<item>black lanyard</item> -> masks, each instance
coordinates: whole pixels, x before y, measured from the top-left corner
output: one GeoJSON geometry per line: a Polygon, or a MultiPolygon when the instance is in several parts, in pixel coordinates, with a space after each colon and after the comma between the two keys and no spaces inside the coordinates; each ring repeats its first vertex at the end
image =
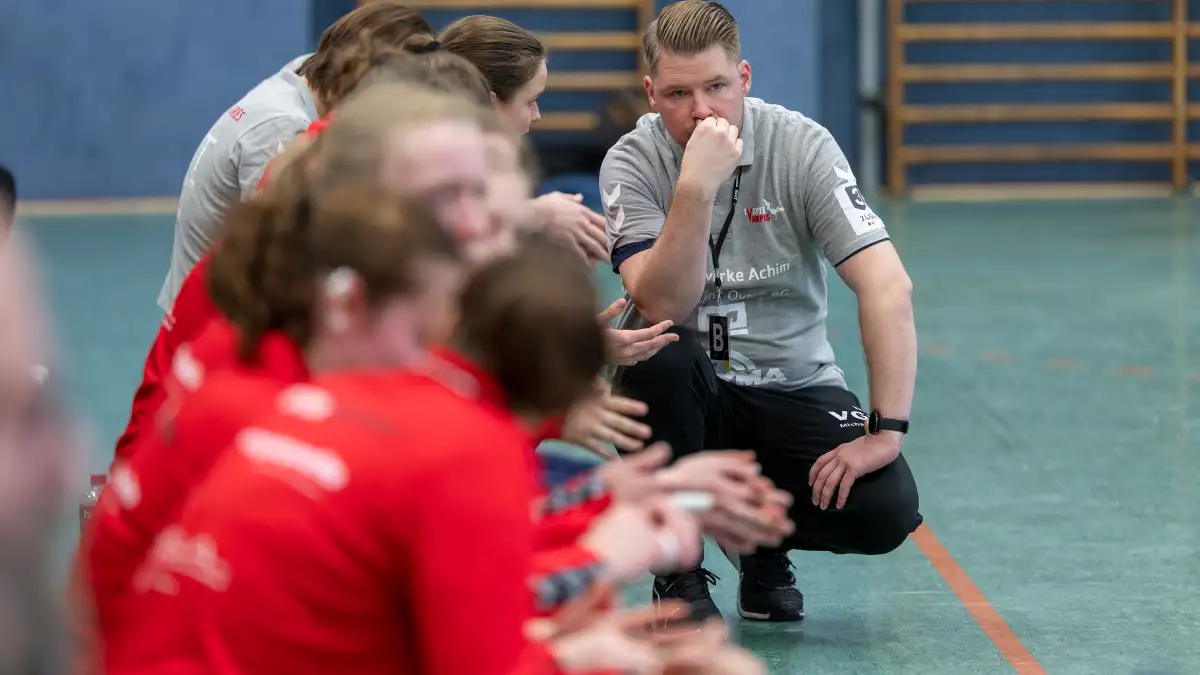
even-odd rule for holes
{"type": "Polygon", "coordinates": [[[739,166],[735,172],[732,193],[732,202],[730,210],[724,221],[715,243],[710,236],[709,245],[714,269],[715,285],[718,292],[718,303],[721,284],[719,265],[719,256],[729,231],[735,213],[740,191],[740,183],[743,167],[739,166]]]}

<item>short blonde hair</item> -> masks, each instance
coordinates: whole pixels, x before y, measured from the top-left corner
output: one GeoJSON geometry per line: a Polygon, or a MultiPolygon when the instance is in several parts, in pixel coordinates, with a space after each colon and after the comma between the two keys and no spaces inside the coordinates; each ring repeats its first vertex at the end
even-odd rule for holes
{"type": "Polygon", "coordinates": [[[695,55],[716,46],[722,47],[732,60],[740,57],[740,44],[737,22],[728,9],[718,2],[707,0],[679,0],[666,6],[655,20],[651,23],[643,37],[643,55],[650,73],[656,72],[660,56],[664,52],[686,56],[695,55]]]}

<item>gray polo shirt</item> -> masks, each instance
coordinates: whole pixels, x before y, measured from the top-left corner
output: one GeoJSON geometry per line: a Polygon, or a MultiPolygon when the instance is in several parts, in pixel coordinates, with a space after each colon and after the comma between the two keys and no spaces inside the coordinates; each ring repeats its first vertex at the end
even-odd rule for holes
{"type": "Polygon", "coordinates": [[[206,253],[218,233],[224,212],[233,204],[253,194],[268,162],[290,141],[305,130],[318,116],[315,100],[307,84],[295,71],[308,55],[296,58],[275,74],[260,83],[220,116],[210,129],[194,154],[184,179],[176,219],[171,264],[158,299],[159,306],[168,313],[185,278],[197,261],[206,253]]]}
{"type": "MultiPolygon", "coordinates": [[[[708,317],[717,311],[729,316],[730,368],[714,363],[719,377],[743,385],[791,389],[820,385],[846,386],[826,333],[827,301],[826,262],[835,266],[861,250],[888,238],[885,226],[864,199],[842,151],[826,129],[803,115],[755,98],[744,99],[740,193],[736,205],[732,204],[733,176],[720,188],[713,207],[711,234],[714,242],[731,208],[735,212],[715,270],[710,253],[707,282],[701,301],[682,327],[695,332],[707,348],[708,317]],[[719,303],[716,279],[721,279],[719,303]]],[[[615,271],[628,257],[651,247],[662,230],[679,175],[683,149],[668,135],[658,114],[648,114],[606,154],[599,177],[615,271]]],[[[644,327],[646,323],[632,303],[619,324],[625,328],[644,327]]]]}

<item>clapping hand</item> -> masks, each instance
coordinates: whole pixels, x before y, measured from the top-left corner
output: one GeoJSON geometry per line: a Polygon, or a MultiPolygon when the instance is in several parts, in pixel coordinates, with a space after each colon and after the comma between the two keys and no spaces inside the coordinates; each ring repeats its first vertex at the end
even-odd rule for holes
{"type": "Polygon", "coordinates": [[[711,535],[725,548],[748,554],[760,546],[777,547],[795,527],[786,514],[793,500],[790,494],[777,488],[770,480],[761,475],[759,466],[754,460],[754,453],[743,451],[704,451],[683,458],[657,473],[656,480],[661,489],[671,492],[698,491],[712,496],[712,506],[697,513],[705,533],[711,535]]]}

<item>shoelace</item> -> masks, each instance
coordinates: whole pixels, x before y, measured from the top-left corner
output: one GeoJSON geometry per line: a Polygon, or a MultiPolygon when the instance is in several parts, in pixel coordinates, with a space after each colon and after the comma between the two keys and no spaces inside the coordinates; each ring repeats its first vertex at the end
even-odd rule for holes
{"type": "Polygon", "coordinates": [[[696,568],[698,569],[668,577],[667,587],[677,589],[680,596],[689,597],[708,594],[708,586],[716,584],[719,579],[716,575],[704,568],[696,568]]]}
{"type": "MultiPolygon", "coordinates": [[[[772,587],[780,587],[791,586],[796,583],[795,574],[790,570],[794,569],[794,565],[785,553],[762,555],[752,558],[750,564],[754,565],[756,574],[760,583],[772,587]]],[[[743,560],[743,565],[747,564],[743,560]]]]}

